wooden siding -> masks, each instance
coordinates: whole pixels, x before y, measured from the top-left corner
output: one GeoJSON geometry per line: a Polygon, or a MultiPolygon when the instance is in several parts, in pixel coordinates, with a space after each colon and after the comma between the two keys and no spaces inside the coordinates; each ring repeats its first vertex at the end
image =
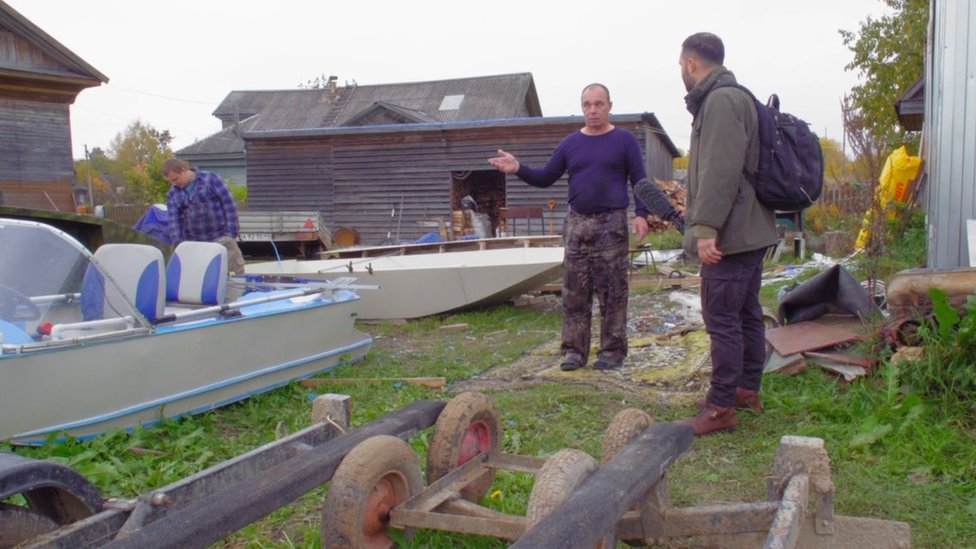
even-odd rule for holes
{"type": "MultiPolygon", "coordinates": [[[[451,221],[452,173],[474,171],[497,173],[488,162],[499,147],[515,154],[522,162],[535,167],[543,166],[564,136],[578,129],[580,121],[517,128],[502,126],[423,131],[327,135],[287,139],[247,138],[249,209],[257,210],[319,209],[333,228],[344,227],[356,229],[363,244],[377,244],[389,238],[403,240],[414,239],[434,229],[420,223],[440,218],[449,225],[451,221]]],[[[563,178],[547,189],[534,188],[511,175],[505,177],[505,203],[497,206],[542,208],[545,228],[560,231],[567,208],[567,177],[563,178]],[[551,199],[557,204],[551,209],[547,206],[551,199]]],[[[640,122],[617,124],[634,133],[652,164],[648,168],[648,173],[663,179],[671,179],[672,157],[666,146],[640,122]]],[[[483,173],[479,180],[493,179],[483,173]]]]}
{"type": "Polygon", "coordinates": [[[248,183],[248,209],[258,211],[289,210],[318,210],[330,216],[334,210],[334,202],[331,141],[307,139],[303,140],[271,141],[249,145],[246,152],[248,163],[247,177],[248,183]]]}
{"type": "Polygon", "coordinates": [[[75,213],[74,200],[70,182],[66,180],[57,180],[42,182],[8,181],[0,180],[0,206],[14,206],[24,208],[70,212],[75,213]]]}
{"type": "Polygon", "coordinates": [[[3,192],[2,203],[8,206],[17,206],[66,211],[75,211],[70,182],[75,178],[71,156],[68,105],[61,103],[47,103],[0,97],[0,188],[3,192]]]}
{"type": "Polygon", "coordinates": [[[0,63],[8,67],[12,67],[23,70],[45,69],[50,70],[64,70],[64,66],[32,44],[27,40],[0,26],[0,63]]]}

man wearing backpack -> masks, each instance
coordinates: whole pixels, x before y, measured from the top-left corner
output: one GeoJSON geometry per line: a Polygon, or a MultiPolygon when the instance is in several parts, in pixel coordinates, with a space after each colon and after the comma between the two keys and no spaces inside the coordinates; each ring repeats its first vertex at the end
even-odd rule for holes
{"type": "Polygon", "coordinates": [[[735,82],[735,76],[724,66],[724,45],[719,37],[709,32],[690,35],[683,43],[679,61],[682,79],[688,92],[684,100],[693,117],[685,221],[684,248],[701,259],[701,298],[703,318],[711,341],[712,372],[710,389],[696,416],[686,421],[693,427],[696,436],[724,430],[734,430],[737,424],[736,409],[748,408],[758,412],[762,409],[758,394],[765,357],[765,330],[759,296],[763,261],[767,248],[777,241],[774,212],[758,202],[754,188],[745,175],[757,171],[759,158],[758,120],[756,107],[748,93],[726,84],[735,82]]]}

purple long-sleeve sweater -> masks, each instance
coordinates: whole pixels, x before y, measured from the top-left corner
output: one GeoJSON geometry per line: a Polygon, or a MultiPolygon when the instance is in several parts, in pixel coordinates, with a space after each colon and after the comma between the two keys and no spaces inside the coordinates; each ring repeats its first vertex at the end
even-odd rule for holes
{"type": "MultiPolygon", "coordinates": [[[[536,170],[521,163],[516,175],[528,184],[542,188],[549,187],[568,171],[569,175],[568,201],[572,211],[583,214],[591,214],[613,209],[627,208],[629,201],[629,187],[647,176],[639,144],[635,136],[627,130],[615,128],[609,132],[596,136],[590,136],[578,131],[564,138],[543,168],[536,170]]],[[[648,208],[635,197],[637,215],[644,216],[648,214],[648,208]]]]}

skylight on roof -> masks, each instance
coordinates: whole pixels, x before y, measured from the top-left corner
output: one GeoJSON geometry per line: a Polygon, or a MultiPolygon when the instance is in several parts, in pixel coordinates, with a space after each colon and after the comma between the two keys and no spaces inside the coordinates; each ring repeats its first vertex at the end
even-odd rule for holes
{"type": "Polygon", "coordinates": [[[465,96],[462,94],[458,95],[445,95],[439,108],[440,111],[458,110],[465,96]]]}

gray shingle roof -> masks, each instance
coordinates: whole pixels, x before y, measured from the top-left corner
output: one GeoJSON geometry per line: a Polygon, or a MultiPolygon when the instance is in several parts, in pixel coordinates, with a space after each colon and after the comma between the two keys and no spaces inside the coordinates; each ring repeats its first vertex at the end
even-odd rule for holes
{"type": "Polygon", "coordinates": [[[369,85],[348,85],[341,87],[313,89],[247,91],[231,91],[212,114],[224,122],[224,130],[179,151],[179,155],[217,154],[243,150],[244,145],[239,136],[241,132],[309,129],[361,124],[370,112],[382,107],[405,118],[425,122],[446,122],[531,117],[540,117],[542,113],[531,72],[433,81],[369,85]],[[446,96],[454,96],[452,108],[441,110],[446,96]],[[236,121],[240,121],[240,132],[227,131],[236,121]]]}

